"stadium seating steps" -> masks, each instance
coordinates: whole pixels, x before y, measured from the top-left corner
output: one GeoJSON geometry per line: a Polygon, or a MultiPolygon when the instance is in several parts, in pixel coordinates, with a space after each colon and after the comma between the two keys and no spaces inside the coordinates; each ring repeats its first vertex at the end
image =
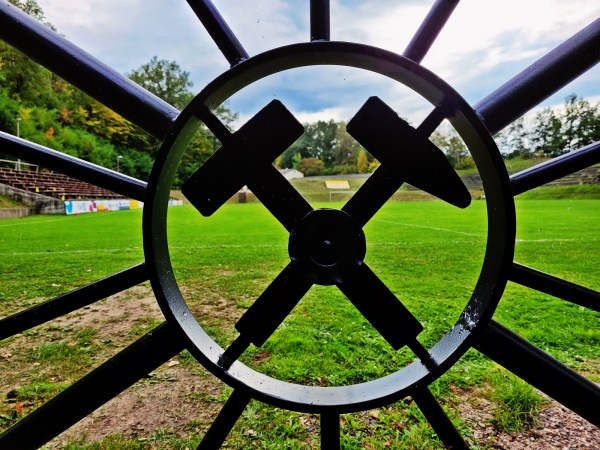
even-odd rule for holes
{"type": "Polygon", "coordinates": [[[85,199],[113,199],[124,198],[123,196],[109,190],[101,188],[85,182],[77,180],[61,174],[50,172],[37,172],[25,170],[19,170],[7,168],[0,168],[0,184],[5,184],[16,188],[62,200],[85,199]]]}

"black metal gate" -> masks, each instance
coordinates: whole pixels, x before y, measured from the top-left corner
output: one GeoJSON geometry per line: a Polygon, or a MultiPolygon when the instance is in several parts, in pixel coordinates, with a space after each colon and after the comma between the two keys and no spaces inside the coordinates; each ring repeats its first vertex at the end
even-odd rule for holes
{"type": "Polygon", "coordinates": [[[600,312],[600,293],[514,262],[515,226],[514,197],[565,175],[600,162],[600,146],[598,142],[509,177],[492,136],[598,62],[600,58],[600,18],[595,21],[473,106],[433,73],[420,65],[459,0],[437,0],[402,56],[365,45],[335,41],[330,39],[330,9],[328,0],[310,1],[310,41],[274,49],[250,58],[210,0],[187,1],[232,67],[214,80],[181,112],[166,104],[3,0],[0,4],[0,38],[70,82],[163,142],[147,183],[0,132],[2,151],[144,202],[144,262],[0,321],[1,340],[149,280],[166,318],[165,322],[0,435],[0,449],[38,448],[186,348],[202,365],[233,388],[232,394],[200,444],[201,449],[219,448],[251,399],[291,410],[318,414],[321,418],[321,448],[339,448],[341,414],[380,407],[410,395],[448,448],[468,448],[464,440],[427,387],[453,365],[471,347],[479,351],[594,424],[600,427],[600,387],[492,319],[507,280],[600,312]],[[440,150],[427,138],[447,118],[471,151],[482,179],[487,202],[488,232],[485,260],[473,293],[459,319],[435,345],[427,349],[417,338],[424,327],[365,263],[366,243],[362,228],[405,181],[460,208],[470,205],[471,196],[440,150]],[[293,68],[323,65],[343,65],[374,72],[411,88],[431,104],[431,112],[421,124],[412,128],[378,97],[369,98],[348,124],[347,131],[383,164],[341,209],[313,209],[277,171],[271,162],[303,133],[303,127],[280,101],[272,101],[234,134],[212,113],[217,106],[243,88],[274,73],[293,68]],[[202,122],[224,144],[184,185],[182,191],[202,215],[210,215],[245,184],[289,232],[289,263],[235,325],[240,336],[225,350],[218,346],[193,318],[174,278],[166,235],[167,203],[176,168],[192,136],[202,122]],[[407,347],[415,354],[413,363],[384,378],[357,385],[327,388],[295,385],[260,374],[237,360],[250,344],[261,346],[313,284],[337,286],[394,349],[407,347]],[[227,164],[233,157],[242,161],[232,173],[225,174],[227,164]],[[256,149],[249,157],[245,149],[256,149]]]}

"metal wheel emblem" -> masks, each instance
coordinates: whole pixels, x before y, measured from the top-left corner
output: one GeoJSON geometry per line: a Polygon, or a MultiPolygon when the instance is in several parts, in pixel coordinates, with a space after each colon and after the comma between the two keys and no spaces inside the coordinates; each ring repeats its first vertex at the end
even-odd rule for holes
{"type": "Polygon", "coordinates": [[[182,113],[164,144],[149,183],[149,203],[144,212],[144,234],[148,260],[153,262],[153,287],[166,316],[179,326],[190,341],[192,352],[215,374],[234,387],[249,389],[250,396],[272,404],[294,410],[322,413],[332,408],[341,413],[381,406],[410,393],[423,382],[428,384],[440,375],[470,347],[470,343],[479,330],[487,325],[502,294],[513,257],[514,235],[514,206],[504,165],[494,142],[474,112],[458,94],[436,76],[407,59],[382,50],[356,44],[317,42],[275,49],[242,62],[209,84],[182,113]],[[392,194],[406,181],[458,207],[465,208],[471,203],[470,194],[443,154],[428,138],[444,118],[450,121],[467,144],[481,172],[488,202],[488,241],[485,261],[478,283],[459,320],[435,346],[425,349],[417,338],[424,327],[365,263],[366,243],[362,228],[392,194]],[[377,97],[368,98],[347,126],[348,132],[383,163],[341,210],[313,209],[276,170],[271,162],[302,134],[302,126],[280,101],[272,101],[235,133],[224,132],[211,110],[242,88],[273,73],[303,66],[341,64],[375,72],[411,87],[432,104],[432,112],[418,128],[413,128],[377,97]],[[169,259],[166,229],[166,204],[175,168],[200,120],[222,139],[223,145],[182,187],[183,192],[202,215],[211,215],[242,186],[247,185],[289,232],[289,263],[235,325],[240,336],[226,349],[222,349],[207,336],[192,316],[177,285],[169,259]],[[236,360],[251,345],[262,346],[313,284],[336,285],[394,349],[408,346],[416,356],[413,364],[381,379],[350,386],[329,388],[296,385],[276,380],[254,371],[236,360]],[[241,160],[231,174],[229,161],[241,160]]]}

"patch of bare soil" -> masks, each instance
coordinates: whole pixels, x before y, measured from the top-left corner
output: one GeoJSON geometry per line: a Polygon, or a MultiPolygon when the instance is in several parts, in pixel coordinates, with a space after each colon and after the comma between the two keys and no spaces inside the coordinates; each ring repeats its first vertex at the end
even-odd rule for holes
{"type": "Polygon", "coordinates": [[[177,436],[183,437],[199,431],[205,431],[222,406],[218,399],[222,389],[221,383],[206,372],[197,370],[197,366],[189,368],[168,365],[178,361],[175,357],[171,362],[160,368],[149,376],[107,403],[93,413],[76,424],[50,443],[58,446],[70,440],[78,441],[83,438],[90,443],[100,441],[107,436],[117,434],[142,440],[146,440],[159,429],[167,430],[177,436]]]}
{"type": "Polygon", "coordinates": [[[121,339],[129,335],[132,328],[142,319],[162,320],[164,317],[150,288],[140,285],[119,293],[108,298],[56,319],[52,322],[53,326],[71,328],[91,328],[95,330],[97,339],[121,339]]]}
{"type": "Polygon", "coordinates": [[[463,392],[458,396],[464,400],[457,405],[462,419],[473,431],[473,435],[478,444],[484,448],[503,450],[595,450],[600,449],[600,429],[591,424],[576,414],[554,401],[549,401],[540,414],[536,426],[528,430],[514,433],[502,433],[495,429],[491,424],[493,405],[490,401],[477,396],[474,392],[463,392]]]}
{"type": "MultiPolygon", "coordinates": [[[[118,434],[146,441],[158,430],[167,430],[175,436],[185,437],[204,433],[222,407],[223,383],[208,373],[194,361],[179,355],[69,429],[50,443],[50,447],[59,448],[70,440],[97,442],[110,435],[118,434]]],[[[0,379],[0,388],[4,394],[26,380],[20,379],[18,374],[34,364],[31,360],[19,359],[24,347],[39,345],[40,335],[47,339],[64,339],[64,335],[55,330],[92,328],[97,331],[93,339],[113,342],[118,347],[122,347],[139,337],[140,328],[154,326],[149,321],[163,321],[162,314],[150,289],[146,286],[138,286],[54,321],[40,328],[38,336],[21,335],[1,349],[4,355],[14,355],[1,360],[3,370],[0,379]]],[[[555,402],[550,402],[540,415],[537,426],[527,431],[511,434],[498,432],[491,424],[493,405],[475,392],[456,392],[461,400],[457,405],[462,420],[469,425],[480,448],[514,450],[585,450],[600,449],[600,430],[555,402]]],[[[198,318],[210,319],[224,318],[226,325],[234,321],[241,313],[240,309],[221,297],[216,296],[210,301],[191,306],[198,318]]],[[[318,428],[317,418],[307,415],[300,418],[303,426],[312,433],[318,428]]],[[[95,362],[98,364],[119,349],[110,346],[101,352],[95,362]]],[[[378,411],[361,413],[366,418],[365,427],[378,421],[378,411]]],[[[256,353],[254,363],[259,364],[271,356],[268,352],[256,353]]]]}

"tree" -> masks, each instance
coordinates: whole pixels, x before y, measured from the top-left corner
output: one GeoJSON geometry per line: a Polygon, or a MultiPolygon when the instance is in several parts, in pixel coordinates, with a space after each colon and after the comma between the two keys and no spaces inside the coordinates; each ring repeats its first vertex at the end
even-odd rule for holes
{"type": "Polygon", "coordinates": [[[505,154],[508,158],[520,157],[524,159],[531,158],[533,155],[532,149],[530,143],[530,136],[531,134],[525,126],[524,118],[521,117],[512,123],[505,129],[496,135],[495,138],[501,153],[505,154]]]}
{"type": "Polygon", "coordinates": [[[23,11],[41,23],[56,31],[56,29],[51,23],[46,20],[45,15],[42,9],[35,0],[9,0],[9,2],[23,11]]]}
{"type": "Polygon", "coordinates": [[[447,158],[455,169],[465,169],[475,167],[475,164],[466,146],[458,134],[454,131],[447,133],[443,133],[436,131],[431,136],[430,140],[439,148],[444,152],[447,158]]]}
{"type": "Polygon", "coordinates": [[[309,150],[310,156],[322,160],[326,168],[331,168],[334,161],[334,149],[337,143],[337,133],[338,125],[333,119],[328,121],[318,121],[314,123],[305,125],[305,135],[307,136],[310,143],[309,150]]]}
{"type": "Polygon", "coordinates": [[[309,138],[305,133],[299,139],[294,142],[291,146],[282,153],[280,163],[280,168],[290,168],[299,169],[301,159],[311,157],[312,144],[309,138]]]}
{"type": "Polygon", "coordinates": [[[355,139],[346,132],[346,123],[342,121],[338,125],[336,132],[336,140],[333,152],[333,164],[334,172],[339,173],[355,173],[357,169],[357,156],[362,148],[355,139]]]}
{"type": "MultiPolygon", "coordinates": [[[[176,61],[159,60],[155,55],[150,61],[128,75],[130,79],[178,109],[183,109],[194,96],[190,89],[193,85],[189,78],[190,73],[183,70],[176,61]]],[[[202,124],[183,156],[178,169],[175,184],[180,185],[188,179],[210,156],[220,144],[216,137],[202,124]]],[[[225,103],[217,107],[213,113],[231,130],[233,125],[238,120],[238,114],[230,110],[225,103]]],[[[152,140],[149,152],[155,154],[158,147],[152,140]]],[[[142,140],[141,134],[136,132],[141,143],[148,147],[149,142],[142,140]]]]}
{"type": "Polygon", "coordinates": [[[314,158],[323,161],[325,168],[329,169],[333,167],[334,163],[334,150],[337,143],[338,125],[334,120],[328,121],[319,121],[312,123],[304,123],[304,134],[282,154],[281,167],[286,168],[298,168],[294,166],[294,159],[298,153],[300,159],[307,158],[314,158]]]}
{"type": "Polygon", "coordinates": [[[541,153],[546,156],[557,156],[563,153],[566,145],[566,141],[562,132],[562,122],[559,116],[549,107],[537,113],[534,119],[534,130],[532,136],[532,140],[534,144],[536,151],[541,153]]]}
{"type": "Polygon", "coordinates": [[[578,97],[574,93],[566,98],[563,113],[563,132],[566,143],[565,151],[569,152],[577,149],[594,142],[600,140],[600,112],[599,105],[592,106],[587,100],[578,97]]]}
{"type": "Polygon", "coordinates": [[[532,138],[537,150],[545,155],[553,157],[575,150],[589,144],[600,140],[600,104],[592,105],[586,100],[573,95],[566,97],[563,108],[551,109],[547,108],[536,114],[534,121],[534,129],[532,138]]]}
{"type": "Polygon", "coordinates": [[[358,154],[357,161],[357,169],[358,173],[362,174],[370,172],[369,171],[369,162],[366,153],[363,149],[361,149],[358,154]]]}
{"type": "Polygon", "coordinates": [[[127,75],[130,79],[165,101],[178,109],[183,109],[187,104],[193,98],[193,94],[189,90],[193,85],[189,78],[189,72],[183,71],[179,65],[175,61],[159,60],[155,55],[149,62],[141,66],[127,75]]]}
{"type": "Polygon", "coordinates": [[[323,161],[316,158],[305,158],[301,160],[299,170],[306,176],[317,176],[323,174],[325,167],[323,161]]]}

